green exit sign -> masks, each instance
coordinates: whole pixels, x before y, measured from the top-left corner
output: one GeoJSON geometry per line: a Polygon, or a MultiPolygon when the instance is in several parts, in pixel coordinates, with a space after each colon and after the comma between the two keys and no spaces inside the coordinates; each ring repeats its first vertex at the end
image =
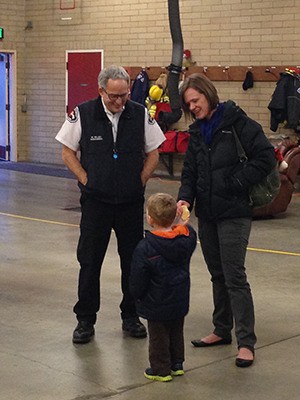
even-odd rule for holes
{"type": "Polygon", "coordinates": [[[0,40],[4,38],[4,29],[2,28],[0,28],[0,40]]]}

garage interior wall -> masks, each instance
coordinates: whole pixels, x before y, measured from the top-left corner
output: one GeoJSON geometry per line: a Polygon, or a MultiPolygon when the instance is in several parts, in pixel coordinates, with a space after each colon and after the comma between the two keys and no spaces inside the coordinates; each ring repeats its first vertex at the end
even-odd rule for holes
{"type": "MultiPolygon", "coordinates": [[[[168,0],[45,0],[38,2],[34,0],[1,1],[0,26],[5,29],[5,37],[0,43],[0,51],[15,50],[17,55],[17,113],[18,161],[37,162],[53,164],[61,164],[60,146],[54,138],[65,118],[65,66],[66,50],[104,49],[104,66],[115,64],[127,66],[166,66],[170,64],[172,49],[168,18],[168,0]],[[20,112],[24,92],[27,97],[27,113],[20,112]]],[[[285,65],[296,66],[300,64],[300,2],[296,0],[249,1],[245,0],[181,0],[179,4],[181,13],[181,22],[185,49],[191,49],[193,59],[198,65],[213,66],[234,66],[285,65]]],[[[274,135],[269,128],[270,115],[267,107],[277,82],[254,82],[254,88],[246,91],[242,90],[242,82],[223,82],[215,82],[222,100],[231,99],[237,102],[250,116],[262,124],[267,135],[274,135]]],[[[279,130],[275,135],[286,134],[279,130]]]]}

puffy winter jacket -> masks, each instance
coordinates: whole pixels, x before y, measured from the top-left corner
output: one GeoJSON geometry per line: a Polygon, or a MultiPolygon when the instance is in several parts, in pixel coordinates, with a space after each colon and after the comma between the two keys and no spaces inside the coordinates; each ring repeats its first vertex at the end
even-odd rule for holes
{"type": "Polygon", "coordinates": [[[145,238],[139,243],[133,255],[130,279],[130,288],[133,295],[136,300],[136,306],[138,315],[148,320],[165,321],[180,318],[188,314],[189,306],[190,276],[190,260],[196,245],[196,233],[192,227],[188,226],[189,235],[180,234],[174,238],[167,238],[158,236],[150,232],[146,232],[145,238]]]}
{"type": "Polygon", "coordinates": [[[260,125],[245,114],[234,102],[229,100],[224,105],[224,111],[222,120],[215,132],[210,146],[206,145],[201,134],[201,121],[197,120],[190,126],[190,139],[184,162],[178,199],[185,200],[193,206],[195,200],[195,215],[204,220],[216,220],[240,217],[252,217],[252,210],[248,193],[251,186],[260,181],[269,173],[276,164],[274,148],[266,137],[260,125]],[[248,159],[246,164],[240,164],[232,126],[234,126],[248,159]]]}
{"type": "Polygon", "coordinates": [[[294,129],[296,131],[298,131],[300,126],[300,79],[288,73],[281,73],[281,76],[277,83],[271,100],[268,107],[271,113],[270,129],[275,132],[277,129],[280,123],[286,122],[286,127],[294,129]]]}

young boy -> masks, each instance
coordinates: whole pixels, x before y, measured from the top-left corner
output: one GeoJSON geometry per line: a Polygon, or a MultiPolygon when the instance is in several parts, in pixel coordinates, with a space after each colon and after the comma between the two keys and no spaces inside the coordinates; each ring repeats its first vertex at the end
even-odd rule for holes
{"type": "Polygon", "coordinates": [[[168,194],[162,193],[151,195],[147,203],[147,221],[152,228],[151,232],[147,231],[144,239],[140,241],[133,254],[130,282],[131,291],[136,301],[137,312],[139,316],[147,320],[149,337],[149,355],[150,367],[145,370],[144,375],[148,379],[166,382],[172,380],[172,376],[183,375],[184,349],[184,336],[183,332],[184,318],[189,309],[190,275],[189,269],[191,256],[196,246],[196,233],[192,227],[187,224],[188,218],[184,221],[183,210],[179,210],[180,217],[176,218],[177,212],[177,205],[175,199],[168,194]]]}

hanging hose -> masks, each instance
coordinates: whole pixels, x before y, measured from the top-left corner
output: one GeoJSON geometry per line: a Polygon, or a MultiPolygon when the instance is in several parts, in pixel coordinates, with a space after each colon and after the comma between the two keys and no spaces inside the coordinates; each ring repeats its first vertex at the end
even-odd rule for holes
{"type": "Polygon", "coordinates": [[[181,118],[182,112],[179,93],[179,88],[178,88],[180,76],[182,69],[183,47],[183,42],[180,19],[179,4],[179,0],[168,0],[168,6],[169,22],[172,40],[172,58],[171,63],[168,68],[168,82],[167,80],[168,93],[170,101],[171,112],[161,112],[158,117],[161,122],[168,125],[177,122],[181,118]]]}

